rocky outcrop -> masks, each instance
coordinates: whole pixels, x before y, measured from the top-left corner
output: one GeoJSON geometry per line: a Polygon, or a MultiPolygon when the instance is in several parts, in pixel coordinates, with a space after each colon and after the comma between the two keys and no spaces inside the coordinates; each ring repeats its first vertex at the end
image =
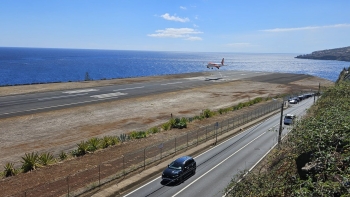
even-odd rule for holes
{"type": "Polygon", "coordinates": [[[299,55],[296,57],[294,58],[309,59],[328,60],[348,61],[350,61],[350,46],[348,47],[347,47],[331,49],[316,51],[312,52],[311,54],[299,55]]]}

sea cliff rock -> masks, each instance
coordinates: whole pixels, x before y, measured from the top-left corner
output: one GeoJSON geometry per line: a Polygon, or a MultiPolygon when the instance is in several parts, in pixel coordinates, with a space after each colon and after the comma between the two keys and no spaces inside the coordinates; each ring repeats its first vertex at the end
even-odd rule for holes
{"type": "Polygon", "coordinates": [[[296,57],[294,58],[309,59],[328,60],[348,61],[350,61],[350,46],[348,47],[347,47],[331,49],[316,51],[312,52],[311,54],[299,55],[296,57]]]}

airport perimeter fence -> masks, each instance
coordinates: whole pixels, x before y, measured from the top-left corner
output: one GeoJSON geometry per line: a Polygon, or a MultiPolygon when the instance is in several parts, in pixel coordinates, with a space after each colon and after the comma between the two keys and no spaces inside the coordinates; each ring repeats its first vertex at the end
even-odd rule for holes
{"type": "Polygon", "coordinates": [[[105,183],[124,177],[132,172],[143,168],[144,169],[151,164],[157,164],[164,158],[171,155],[175,155],[176,153],[205,142],[209,140],[217,138],[217,136],[229,131],[237,128],[251,121],[280,108],[282,104],[279,102],[272,102],[260,107],[251,112],[246,112],[240,115],[207,126],[201,127],[194,131],[159,144],[148,147],[117,157],[114,159],[107,161],[88,169],[83,169],[79,172],[57,180],[31,188],[14,196],[36,197],[45,196],[76,196],[99,186],[105,183]]]}

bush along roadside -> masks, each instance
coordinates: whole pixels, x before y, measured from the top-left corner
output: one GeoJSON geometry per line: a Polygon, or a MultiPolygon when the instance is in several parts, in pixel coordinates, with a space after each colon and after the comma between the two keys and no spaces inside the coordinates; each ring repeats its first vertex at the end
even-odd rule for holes
{"type": "Polygon", "coordinates": [[[255,170],[245,175],[246,171],[241,173],[226,187],[227,196],[324,196],[341,197],[350,196],[350,99],[350,81],[345,82],[337,82],[335,86],[323,91],[322,97],[308,111],[306,118],[296,123],[292,130],[279,149],[273,150],[271,154],[266,158],[266,162],[255,170]]]}
{"type": "Polygon", "coordinates": [[[3,173],[1,172],[0,176],[6,177],[13,176],[21,172],[25,173],[36,169],[44,166],[53,164],[59,161],[61,162],[67,159],[74,157],[79,157],[89,153],[92,153],[100,149],[103,149],[120,144],[121,144],[130,140],[145,138],[153,134],[173,129],[180,129],[187,128],[187,126],[190,122],[198,120],[199,121],[219,115],[244,108],[255,104],[260,102],[269,100],[269,98],[264,98],[259,97],[254,99],[231,107],[220,109],[217,111],[211,111],[210,109],[206,109],[198,116],[188,118],[184,117],[180,118],[171,118],[169,121],[162,124],[158,127],[153,127],[145,131],[133,131],[126,134],[121,134],[118,136],[105,136],[101,138],[94,137],[86,141],[82,141],[77,144],[77,148],[69,153],[68,154],[62,151],[59,153],[58,158],[54,158],[54,156],[50,153],[43,153],[40,155],[37,153],[25,153],[25,155],[22,159],[22,167],[19,169],[15,169],[13,163],[7,163],[4,167],[3,173]]]}

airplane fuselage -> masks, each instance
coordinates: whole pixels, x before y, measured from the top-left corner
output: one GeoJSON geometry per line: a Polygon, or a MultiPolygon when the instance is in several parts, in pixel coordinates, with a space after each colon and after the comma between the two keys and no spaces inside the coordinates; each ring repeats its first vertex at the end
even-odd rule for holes
{"type": "Polygon", "coordinates": [[[224,57],[221,62],[222,63],[213,63],[209,62],[207,65],[207,68],[211,69],[209,68],[213,69],[214,67],[218,69],[222,66],[226,66],[224,64],[224,57]]]}

